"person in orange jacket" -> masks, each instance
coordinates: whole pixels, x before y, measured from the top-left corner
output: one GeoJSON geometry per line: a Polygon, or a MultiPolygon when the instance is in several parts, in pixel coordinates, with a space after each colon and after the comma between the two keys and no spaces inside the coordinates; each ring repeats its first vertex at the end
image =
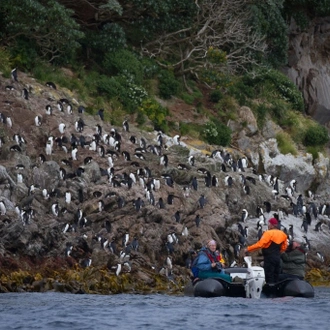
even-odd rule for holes
{"type": "Polygon", "coordinates": [[[252,245],[247,247],[244,251],[246,253],[255,251],[262,248],[262,252],[264,259],[264,263],[265,279],[267,284],[279,282],[278,281],[281,268],[281,253],[284,253],[286,250],[288,245],[287,236],[284,232],[278,229],[278,222],[276,218],[271,218],[268,222],[268,230],[264,232],[262,236],[258,242],[252,245]]]}

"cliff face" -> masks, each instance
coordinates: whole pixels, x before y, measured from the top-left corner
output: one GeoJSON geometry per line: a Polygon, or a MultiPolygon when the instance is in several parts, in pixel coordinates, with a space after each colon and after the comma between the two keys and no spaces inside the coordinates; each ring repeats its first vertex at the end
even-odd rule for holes
{"type": "Polygon", "coordinates": [[[330,51],[330,17],[314,19],[307,31],[301,31],[293,21],[289,29],[290,38],[289,58],[288,65],[285,69],[287,75],[299,88],[303,93],[304,98],[306,102],[308,113],[319,122],[328,126],[330,119],[330,96],[329,92],[330,84],[329,59],[330,51]]]}
{"type": "MultiPolygon", "coordinates": [[[[155,288],[160,280],[186,281],[189,277],[190,251],[198,249],[211,237],[216,240],[229,265],[233,262],[242,263],[239,247],[256,242],[257,207],[270,204],[270,210],[264,212],[265,228],[268,219],[276,213],[285,229],[293,224],[296,238],[303,240],[303,234],[314,241],[310,255],[310,266],[322,264],[316,257],[317,249],[329,254],[325,239],[329,237],[329,209],[313,218],[308,230],[300,225],[306,216],[302,206],[321,206],[328,200],[328,158],[321,158],[314,164],[310,155],[280,155],[274,138],[280,128],[271,122],[266,123],[264,131],[259,131],[253,113],[246,106],[239,109],[238,121],[228,123],[234,132],[234,148],[219,149],[219,153],[210,153],[220,147],[207,145],[186,137],[177,138],[161,134],[164,143],[160,144],[158,132],[142,132],[128,119],[129,128],[115,127],[103,121],[99,115],[91,116],[79,109],[79,96],[58,86],[54,89],[38,83],[32,78],[20,73],[17,83],[1,78],[0,98],[1,110],[0,134],[1,138],[0,153],[0,238],[1,290],[19,290],[10,275],[22,271],[28,271],[21,279],[21,290],[59,290],[110,293],[155,288]],[[246,156],[248,165],[240,171],[235,168],[246,156]],[[296,179],[296,190],[289,194],[287,189],[296,179]],[[305,191],[311,188],[317,197],[306,197],[305,191]],[[250,229],[248,233],[241,233],[238,223],[250,229]],[[113,277],[124,273],[128,276],[118,282],[113,277]],[[67,283],[70,279],[70,288],[59,287],[59,281],[67,283]],[[243,223],[242,211],[249,213],[247,219],[243,223]],[[22,97],[24,87],[29,92],[28,97],[22,97]],[[278,194],[273,194],[277,176],[278,194]],[[52,114],[47,111],[48,105],[52,107],[52,114]],[[228,184],[228,177],[232,177],[232,184],[228,184]],[[188,161],[194,156],[194,164],[188,161]],[[141,147],[143,139],[147,145],[141,147]],[[59,100],[63,111],[58,108],[59,100]]],[[[190,109],[185,105],[171,101],[169,107],[173,117],[179,120],[178,113],[186,119],[190,109]]]]}

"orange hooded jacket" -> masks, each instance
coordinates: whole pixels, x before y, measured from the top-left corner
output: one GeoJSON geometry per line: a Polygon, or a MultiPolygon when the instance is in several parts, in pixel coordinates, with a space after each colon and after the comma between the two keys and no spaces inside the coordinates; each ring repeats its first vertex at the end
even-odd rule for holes
{"type": "Polygon", "coordinates": [[[280,252],[282,253],[286,251],[288,243],[287,242],[287,235],[282,231],[278,229],[271,229],[266,231],[265,231],[262,236],[258,242],[252,245],[247,247],[247,252],[252,252],[259,249],[267,249],[271,244],[273,242],[277,244],[281,244],[280,248],[280,252]]]}

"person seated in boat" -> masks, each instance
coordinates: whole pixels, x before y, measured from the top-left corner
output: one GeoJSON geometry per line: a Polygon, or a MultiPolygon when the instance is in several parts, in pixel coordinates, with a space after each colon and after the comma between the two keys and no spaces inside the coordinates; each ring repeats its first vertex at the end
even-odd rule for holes
{"type": "Polygon", "coordinates": [[[223,269],[225,262],[221,254],[216,250],[217,244],[215,240],[212,239],[207,242],[206,247],[203,247],[199,252],[197,256],[193,261],[191,269],[193,273],[194,281],[197,279],[203,279],[212,277],[217,277],[225,279],[230,281],[230,276],[225,273],[223,269]]]}
{"type": "Polygon", "coordinates": [[[246,253],[252,252],[257,250],[262,249],[262,253],[264,258],[264,263],[263,267],[265,272],[265,279],[268,284],[274,283],[278,282],[281,268],[281,254],[285,252],[287,248],[288,244],[287,239],[287,235],[282,231],[278,229],[278,222],[276,218],[271,218],[268,222],[268,230],[264,232],[262,236],[258,242],[252,245],[247,247],[244,251],[246,253]]]}
{"type": "Polygon", "coordinates": [[[280,280],[291,278],[293,279],[296,278],[303,280],[305,276],[306,255],[306,251],[302,244],[297,241],[293,240],[289,245],[288,249],[281,256],[281,260],[282,272],[279,277],[280,280]]]}

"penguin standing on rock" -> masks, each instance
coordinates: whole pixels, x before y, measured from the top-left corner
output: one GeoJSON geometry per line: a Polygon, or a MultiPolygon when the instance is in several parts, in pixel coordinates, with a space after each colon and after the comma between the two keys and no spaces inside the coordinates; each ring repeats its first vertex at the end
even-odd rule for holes
{"type": "Polygon", "coordinates": [[[17,68],[15,68],[11,70],[11,77],[13,81],[18,82],[18,79],[17,68]]]}

